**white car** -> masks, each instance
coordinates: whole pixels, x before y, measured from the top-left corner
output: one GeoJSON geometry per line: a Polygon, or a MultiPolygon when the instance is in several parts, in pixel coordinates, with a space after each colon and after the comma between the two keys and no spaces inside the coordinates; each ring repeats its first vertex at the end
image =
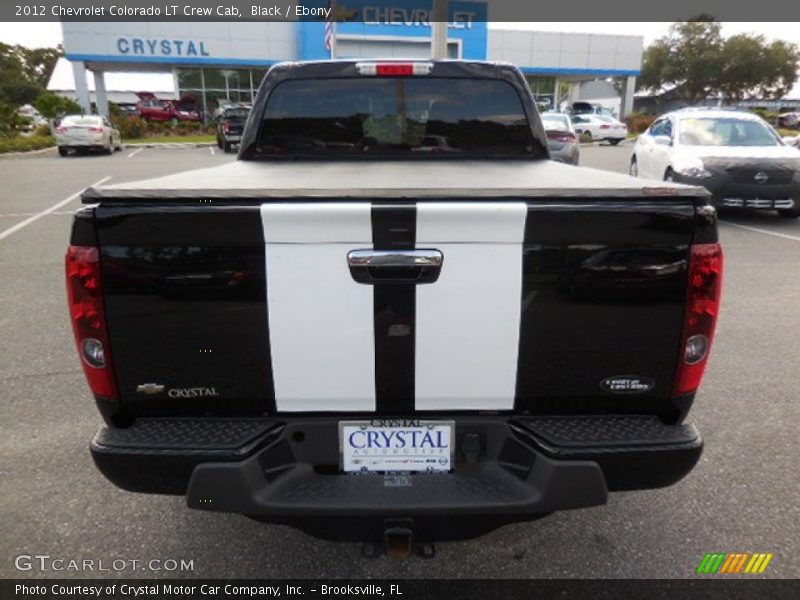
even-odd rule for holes
{"type": "Polygon", "coordinates": [[[773,128],[757,115],[741,111],[695,108],[676,111],[659,117],[637,140],[630,163],[630,175],[702,186],[712,192],[712,201],[715,206],[774,209],[783,217],[800,218],[800,151],[787,145],[773,128]]]}
{"type": "Polygon", "coordinates": [[[607,115],[597,114],[579,114],[572,117],[572,122],[576,132],[580,135],[585,134],[589,136],[593,140],[604,140],[613,145],[617,145],[628,136],[628,129],[626,125],[620,121],[607,115]]]}
{"type": "Polygon", "coordinates": [[[25,124],[21,127],[22,131],[27,132],[31,131],[37,127],[46,126],[50,123],[40,114],[36,108],[29,104],[18,107],[17,114],[25,120],[25,124]]]}
{"type": "Polygon", "coordinates": [[[100,151],[109,154],[122,149],[122,143],[119,131],[111,125],[109,121],[103,117],[91,115],[86,116],[80,115],[71,115],[63,118],[55,131],[56,141],[60,156],[66,156],[73,152],[89,150],[100,151]]]}

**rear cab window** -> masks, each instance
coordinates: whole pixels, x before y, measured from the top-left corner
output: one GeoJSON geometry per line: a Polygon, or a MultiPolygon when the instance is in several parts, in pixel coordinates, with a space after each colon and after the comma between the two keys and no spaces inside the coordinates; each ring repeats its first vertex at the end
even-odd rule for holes
{"type": "Polygon", "coordinates": [[[521,99],[513,86],[503,80],[421,77],[393,77],[387,78],[296,79],[279,83],[269,96],[255,146],[254,158],[261,159],[304,156],[332,157],[381,156],[402,157],[438,155],[463,158],[484,157],[545,157],[540,148],[534,141],[521,99]]]}
{"type": "Polygon", "coordinates": [[[104,124],[100,117],[84,117],[76,116],[74,117],[66,117],[61,121],[60,126],[70,125],[71,126],[96,126],[104,124]]]}

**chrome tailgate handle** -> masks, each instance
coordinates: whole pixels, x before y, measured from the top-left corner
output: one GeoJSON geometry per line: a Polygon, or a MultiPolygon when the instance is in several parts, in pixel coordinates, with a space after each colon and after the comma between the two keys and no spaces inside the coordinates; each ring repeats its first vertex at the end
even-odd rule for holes
{"type": "Polygon", "coordinates": [[[350,251],[347,256],[348,264],[352,276],[355,281],[363,284],[390,283],[405,283],[422,284],[433,283],[438,279],[443,261],[443,255],[441,251],[434,249],[390,250],[359,249],[350,251]]]}

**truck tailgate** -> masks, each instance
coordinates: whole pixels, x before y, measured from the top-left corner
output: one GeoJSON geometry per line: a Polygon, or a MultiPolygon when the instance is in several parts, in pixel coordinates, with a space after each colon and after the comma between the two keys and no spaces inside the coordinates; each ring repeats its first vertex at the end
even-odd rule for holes
{"type": "Polygon", "coordinates": [[[94,210],[101,249],[109,331],[121,403],[131,415],[173,414],[356,413],[407,415],[423,411],[506,411],[535,413],[604,412],[657,413],[668,407],[679,345],[686,289],[688,247],[692,242],[696,198],[635,198],[628,194],[623,198],[403,199],[288,201],[231,200],[210,206],[193,201],[103,203],[94,210]],[[417,250],[441,255],[439,268],[397,265],[417,250]],[[388,266],[354,266],[347,255],[355,250],[390,258],[388,266]],[[637,379],[637,389],[615,389],[610,380],[637,379]]]}

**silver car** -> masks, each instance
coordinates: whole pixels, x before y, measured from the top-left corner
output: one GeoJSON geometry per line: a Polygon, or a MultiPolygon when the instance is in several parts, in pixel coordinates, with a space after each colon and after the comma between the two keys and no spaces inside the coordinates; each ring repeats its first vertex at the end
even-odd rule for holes
{"type": "Polygon", "coordinates": [[[574,165],[578,165],[580,152],[579,148],[578,137],[568,115],[564,113],[550,112],[541,113],[541,119],[546,133],[551,159],[574,165]]]}
{"type": "Polygon", "coordinates": [[[100,116],[88,115],[71,115],[63,118],[55,131],[56,142],[60,156],[66,156],[73,152],[81,150],[90,150],[99,151],[110,154],[123,148],[119,131],[110,124],[108,120],[100,116]]]}

